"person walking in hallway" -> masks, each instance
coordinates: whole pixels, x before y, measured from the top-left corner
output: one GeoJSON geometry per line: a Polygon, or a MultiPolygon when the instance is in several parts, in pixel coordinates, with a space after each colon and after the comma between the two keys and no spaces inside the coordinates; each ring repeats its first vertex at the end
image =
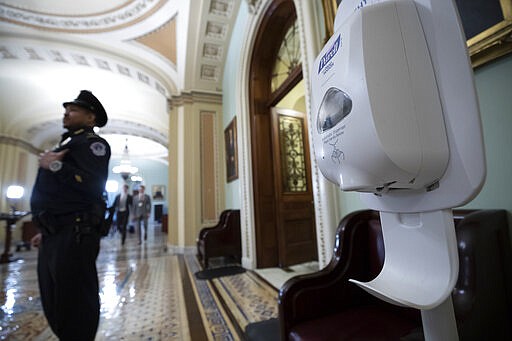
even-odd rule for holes
{"type": "Polygon", "coordinates": [[[102,196],[108,175],[108,166],[111,153],[109,144],[92,130],[94,126],[103,127],[107,122],[107,115],[101,103],[90,91],[82,90],[74,101],[63,103],[64,108],[63,127],[68,131],[62,135],[60,144],[53,150],[41,153],[39,159],[39,167],[30,202],[33,221],[40,231],[32,240],[32,244],[39,248],[37,270],[42,307],[51,329],[61,341],[74,340],[93,341],[98,327],[100,312],[99,288],[96,261],[100,246],[100,230],[104,222],[106,206],[102,196]]]}
{"type": "Polygon", "coordinates": [[[145,194],[145,186],[140,184],[139,190],[139,194],[133,198],[133,204],[134,218],[137,223],[138,235],[138,241],[141,245],[142,237],[142,225],[144,225],[144,240],[147,240],[147,236],[148,220],[150,216],[151,210],[151,199],[149,195],[145,194]]]}
{"type": "Polygon", "coordinates": [[[127,229],[128,220],[130,212],[130,208],[133,203],[133,197],[128,192],[129,186],[126,184],[124,184],[122,193],[117,194],[114,201],[113,206],[116,210],[116,214],[117,226],[121,233],[121,244],[123,245],[125,244],[127,229]]]}

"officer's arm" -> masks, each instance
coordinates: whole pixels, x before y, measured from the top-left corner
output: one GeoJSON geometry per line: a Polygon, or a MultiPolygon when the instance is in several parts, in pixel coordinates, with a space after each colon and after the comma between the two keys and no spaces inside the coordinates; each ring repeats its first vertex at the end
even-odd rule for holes
{"type": "Polygon", "coordinates": [[[73,158],[78,166],[74,166],[73,164],[66,162],[66,158],[64,158],[61,170],[56,173],[59,177],[61,181],[77,190],[89,193],[97,189],[102,190],[108,175],[108,165],[110,157],[110,148],[107,143],[100,139],[88,139],[86,143],[78,145],[69,152],[73,155],[66,155],[73,158]]]}

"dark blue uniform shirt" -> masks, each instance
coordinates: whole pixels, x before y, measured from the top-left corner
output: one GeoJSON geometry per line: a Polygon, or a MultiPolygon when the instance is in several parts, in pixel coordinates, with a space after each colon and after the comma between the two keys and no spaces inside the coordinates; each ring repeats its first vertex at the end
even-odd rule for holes
{"type": "Polygon", "coordinates": [[[46,211],[52,214],[56,215],[87,211],[91,209],[92,204],[101,200],[108,174],[108,166],[111,153],[109,144],[102,138],[94,133],[93,128],[88,127],[65,133],[58,147],[53,150],[58,152],[66,149],[70,150],[63,156],[63,167],[55,173],[47,169],[39,168],[31,199],[31,209],[33,216],[37,216],[41,211],[46,211]]]}

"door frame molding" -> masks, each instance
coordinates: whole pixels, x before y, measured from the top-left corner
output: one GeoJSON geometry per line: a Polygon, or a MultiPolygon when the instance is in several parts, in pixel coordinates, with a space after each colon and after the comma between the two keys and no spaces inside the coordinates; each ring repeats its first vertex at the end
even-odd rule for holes
{"type": "MultiPolygon", "coordinates": [[[[278,229],[278,205],[274,185],[275,176],[273,164],[278,161],[273,159],[272,128],[272,121],[270,101],[273,95],[270,86],[274,64],[280,47],[289,27],[296,21],[296,13],[294,4],[292,0],[275,0],[270,3],[263,16],[256,33],[253,48],[251,52],[249,70],[249,114],[251,125],[251,143],[253,162],[253,177],[256,256],[257,267],[276,267],[280,265],[278,229]]],[[[281,87],[277,90],[282,94],[286,89],[281,87]]],[[[295,75],[300,78],[300,73],[295,75]]]]}
{"type": "MultiPolygon", "coordinates": [[[[236,80],[237,98],[235,106],[239,119],[237,119],[239,168],[239,181],[242,239],[242,265],[249,269],[256,269],[256,253],[255,218],[251,138],[250,110],[249,95],[250,69],[253,46],[264,15],[273,0],[259,0],[256,11],[247,13],[248,21],[244,38],[245,44],[241,45],[239,76],[236,80]]],[[[323,268],[331,258],[337,224],[341,215],[338,208],[338,189],[322,177],[318,168],[315,158],[311,154],[311,171],[315,210],[315,218],[317,229],[317,238],[319,266],[323,268]]],[[[294,0],[298,23],[302,52],[303,77],[306,84],[306,107],[310,109],[310,65],[323,46],[323,38],[321,34],[322,16],[312,0],[294,0]]],[[[311,146],[313,146],[310,133],[309,140],[311,146]]],[[[309,126],[312,126],[308,111],[309,126]]]]}

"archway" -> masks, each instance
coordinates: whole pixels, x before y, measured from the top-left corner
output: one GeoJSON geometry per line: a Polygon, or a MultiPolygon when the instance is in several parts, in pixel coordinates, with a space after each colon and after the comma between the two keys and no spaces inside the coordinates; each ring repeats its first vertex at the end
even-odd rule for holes
{"type": "Polygon", "coordinates": [[[315,227],[309,158],[303,156],[309,154],[307,142],[307,121],[300,117],[286,118],[284,112],[273,108],[302,80],[302,70],[300,62],[289,65],[286,77],[275,86],[276,70],[271,67],[282,57],[280,53],[290,31],[296,24],[296,11],[292,0],[275,0],[266,10],[256,36],[250,63],[249,80],[249,101],[253,174],[256,250],[256,262],[258,268],[290,265],[316,259],[317,257],[315,227]],[[300,132],[305,138],[298,138],[302,149],[302,165],[299,170],[303,178],[297,181],[303,185],[291,189],[285,185],[290,182],[286,178],[286,151],[279,144],[286,134],[284,128],[279,128],[281,119],[287,120],[287,127],[293,127],[295,132],[300,132]]]}

